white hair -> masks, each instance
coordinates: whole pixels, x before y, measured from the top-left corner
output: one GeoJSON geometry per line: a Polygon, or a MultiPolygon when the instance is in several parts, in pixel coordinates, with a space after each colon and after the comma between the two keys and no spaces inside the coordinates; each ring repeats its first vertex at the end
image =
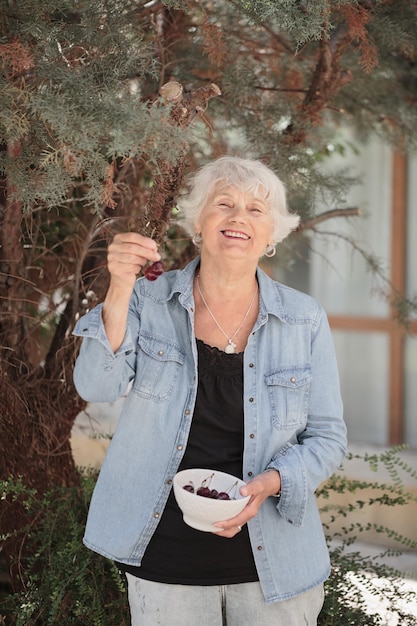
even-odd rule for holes
{"type": "Polygon", "coordinates": [[[195,234],[201,212],[217,183],[222,182],[232,185],[245,192],[251,193],[257,198],[267,202],[270,208],[273,219],[274,228],[271,234],[270,244],[274,245],[289,235],[298,225],[300,219],[298,215],[288,211],[287,207],[285,187],[277,175],[263,163],[259,160],[245,159],[233,156],[222,156],[199,169],[189,180],[189,192],[178,198],[177,205],[183,218],[183,226],[191,235],[195,234]]]}

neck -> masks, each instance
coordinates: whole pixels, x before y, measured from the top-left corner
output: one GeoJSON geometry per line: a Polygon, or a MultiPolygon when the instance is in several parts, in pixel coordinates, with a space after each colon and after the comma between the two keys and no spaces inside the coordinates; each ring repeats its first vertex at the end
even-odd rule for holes
{"type": "MultiPolygon", "coordinates": [[[[201,311],[202,304],[215,326],[215,333],[210,332],[210,337],[215,337],[215,341],[221,343],[221,348],[227,353],[235,353],[239,344],[243,349],[246,344],[248,333],[256,318],[258,306],[257,298],[258,292],[258,286],[255,280],[255,289],[252,295],[248,306],[239,324],[236,328],[235,321],[237,313],[242,314],[242,301],[226,301],[225,306],[223,306],[224,299],[220,304],[219,314],[215,314],[209,305],[200,287],[200,277],[198,273],[196,276],[196,291],[200,297],[196,301],[198,305],[196,312],[196,319],[200,321],[205,318],[201,311]],[[224,345],[224,339],[219,339],[218,330],[227,341],[224,345]],[[256,309],[252,315],[250,314],[256,299],[256,309]],[[233,324],[232,330],[229,330],[231,326],[231,320],[233,324]],[[226,321],[227,325],[222,326],[226,321]],[[234,312],[231,316],[232,310],[234,312]]],[[[196,329],[201,326],[196,324],[196,329]]],[[[219,304],[217,300],[216,308],[219,304]]]]}
{"type": "Polygon", "coordinates": [[[253,294],[257,284],[256,273],[256,266],[248,267],[248,264],[235,263],[229,264],[223,262],[219,263],[206,262],[202,257],[198,272],[200,277],[200,285],[204,293],[210,294],[210,298],[214,300],[220,298],[223,302],[226,300],[238,300],[243,301],[253,294]]]}

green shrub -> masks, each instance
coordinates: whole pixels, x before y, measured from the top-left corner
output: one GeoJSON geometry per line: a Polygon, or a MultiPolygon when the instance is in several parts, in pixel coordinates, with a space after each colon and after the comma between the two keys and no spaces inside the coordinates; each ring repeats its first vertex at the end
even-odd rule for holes
{"type": "Polygon", "coordinates": [[[103,558],[84,547],[82,540],[89,503],[96,477],[92,472],[84,472],[81,477],[81,488],[56,487],[43,497],[38,499],[36,492],[24,488],[20,480],[3,484],[3,492],[16,497],[24,492],[25,504],[33,520],[38,520],[34,527],[19,531],[35,547],[33,554],[20,561],[19,566],[25,575],[23,592],[11,595],[3,611],[14,616],[13,623],[17,626],[57,626],[126,626],[130,623],[124,578],[112,561],[103,558]]]}
{"type": "Polygon", "coordinates": [[[318,622],[319,626],[386,626],[389,614],[399,626],[412,626],[417,624],[417,618],[403,607],[417,605],[417,594],[408,586],[404,586],[404,573],[389,564],[390,557],[397,557],[405,550],[416,550],[417,543],[386,526],[369,522],[363,523],[351,520],[354,514],[376,505],[387,507],[401,507],[417,501],[417,496],[405,488],[403,478],[404,474],[417,481],[417,472],[400,457],[402,446],[380,454],[348,455],[346,462],[339,472],[335,473],[317,492],[332,563],[332,573],[325,585],[326,593],[325,602],[318,622]],[[344,475],[352,459],[358,460],[374,472],[383,469],[388,474],[389,482],[355,480],[344,475]],[[392,547],[383,550],[374,556],[370,556],[354,548],[370,530],[380,536],[379,544],[389,543],[392,547]],[[386,607],[387,619],[369,610],[369,599],[382,608],[386,607]],[[339,505],[337,496],[348,496],[339,505]]]}
{"type": "MultiPolygon", "coordinates": [[[[94,472],[82,471],[80,488],[68,488],[56,487],[43,497],[39,497],[35,491],[25,487],[19,478],[1,483],[2,498],[21,498],[33,521],[29,528],[17,530],[25,540],[35,547],[31,555],[20,559],[19,565],[25,576],[23,592],[10,595],[4,608],[0,607],[0,614],[7,612],[15,626],[126,626],[130,623],[124,577],[113,563],[85,548],[82,543],[87,511],[96,478],[94,472]]],[[[374,504],[390,507],[402,507],[417,499],[415,495],[405,489],[400,474],[405,471],[413,478],[417,477],[415,472],[402,461],[398,448],[383,454],[359,457],[375,471],[382,465],[389,473],[389,484],[350,479],[345,476],[343,468],[321,487],[318,492],[332,563],[332,573],[326,584],[326,598],[319,620],[319,626],[383,626],[387,623],[381,615],[369,613],[367,598],[372,597],[397,618],[397,624],[404,626],[417,625],[417,619],[403,608],[407,603],[416,606],[417,595],[403,586],[403,573],[383,562],[384,557],[398,554],[404,549],[416,549],[416,543],[389,528],[368,523],[364,525],[350,520],[352,513],[374,504]],[[387,539],[398,544],[398,549],[389,548],[376,557],[367,556],[355,549],[355,544],[369,528],[381,534],[381,545],[387,539]],[[357,500],[341,504],[335,503],[335,495],[353,495],[357,500]],[[341,518],[346,523],[340,527],[341,518]]]]}

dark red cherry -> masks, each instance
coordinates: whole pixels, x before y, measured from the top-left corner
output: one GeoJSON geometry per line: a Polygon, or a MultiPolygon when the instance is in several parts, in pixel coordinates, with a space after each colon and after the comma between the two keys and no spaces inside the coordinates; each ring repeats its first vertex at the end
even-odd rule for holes
{"type": "Polygon", "coordinates": [[[228,493],[224,492],[219,492],[221,493],[218,493],[217,499],[222,500],[230,500],[230,497],[228,493]]]}
{"type": "Polygon", "coordinates": [[[188,484],[184,486],[183,489],[191,493],[194,493],[194,489],[193,485],[189,484],[188,484]]]}
{"type": "Polygon", "coordinates": [[[211,490],[207,487],[200,487],[197,491],[197,495],[210,498],[211,496],[211,490]]]}
{"type": "Polygon", "coordinates": [[[147,279],[151,281],[153,281],[157,279],[164,271],[164,267],[162,262],[161,261],[157,261],[151,265],[146,268],[144,274],[147,279]]]}

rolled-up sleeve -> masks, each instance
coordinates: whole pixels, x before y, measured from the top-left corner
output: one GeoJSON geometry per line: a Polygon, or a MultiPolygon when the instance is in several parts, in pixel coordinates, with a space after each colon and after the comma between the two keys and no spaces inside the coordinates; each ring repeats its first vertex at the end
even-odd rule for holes
{"type": "Polygon", "coordinates": [[[74,335],[83,338],[79,354],[75,364],[73,376],[76,389],[80,396],[88,402],[113,402],[123,395],[134,374],[135,348],[129,323],[128,322],[122,346],[114,353],[108,341],[102,318],[102,305],[100,304],[89,312],[78,321],[73,331],[74,335]]]}

